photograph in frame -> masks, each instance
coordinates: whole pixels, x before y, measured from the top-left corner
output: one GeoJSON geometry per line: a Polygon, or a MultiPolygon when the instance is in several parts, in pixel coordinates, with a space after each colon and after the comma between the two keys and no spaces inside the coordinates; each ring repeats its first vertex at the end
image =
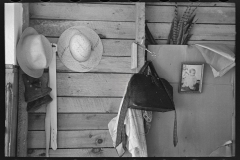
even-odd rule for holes
{"type": "Polygon", "coordinates": [[[201,93],[202,91],[203,78],[204,68],[204,63],[182,63],[181,70],[179,86],[179,93],[191,92],[196,93],[201,93]]]}

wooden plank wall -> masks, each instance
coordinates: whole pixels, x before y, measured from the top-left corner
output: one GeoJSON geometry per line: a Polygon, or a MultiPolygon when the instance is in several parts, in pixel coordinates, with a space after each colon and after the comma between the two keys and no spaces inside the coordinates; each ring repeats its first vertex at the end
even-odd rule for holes
{"type": "MultiPolygon", "coordinates": [[[[50,157],[114,157],[118,156],[113,146],[111,137],[108,130],[108,124],[111,119],[117,115],[121,99],[124,93],[124,90],[131,76],[135,71],[131,69],[131,45],[136,37],[135,33],[136,9],[135,3],[123,4],[111,4],[55,3],[31,3],[29,7],[29,12],[30,16],[29,25],[48,38],[53,43],[57,43],[59,37],[63,31],[72,26],[79,25],[85,25],[95,30],[99,35],[103,43],[104,49],[103,57],[98,66],[89,72],[85,73],[80,73],[74,72],[65,67],[57,56],[57,74],[58,130],[58,148],[55,152],[50,148],[50,157]]],[[[45,112],[45,105],[38,110],[28,114],[28,157],[40,157],[45,156],[45,133],[44,126],[45,112]]],[[[131,156],[128,152],[124,156],[131,156]]],[[[49,73],[47,70],[43,76],[49,73]]]]}
{"type": "MultiPolygon", "coordinates": [[[[117,3],[93,3],[89,4],[77,3],[32,3],[29,7],[29,14],[30,16],[29,25],[48,38],[50,42],[57,43],[59,37],[63,31],[72,26],[77,25],[85,25],[95,30],[101,38],[104,47],[104,51],[102,59],[99,65],[88,73],[80,73],[74,72],[65,67],[57,57],[58,116],[58,148],[56,151],[50,150],[50,156],[59,157],[101,157],[118,156],[112,144],[111,138],[107,128],[107,124],[112,118],[116,116],[125,87],[131,76],[135,71],[131,69],[131,44],[135,39],[136,3],[117,3]]],[[[198,22],[193,29],[194,34],[189,43],[207,42],[231,44],[234,49],[235,37],[235,8],[234,4],[228,3],[202,3],[197,11],[198,22]]],[[[174,3],[168,2],[161,2],[157,3],[146,3],[146,18],[150,30],[159,44],[165,44],[170,28],[174,13],[174,3]]],[[[45,134],[44,130],[45,106],[34,112],[28,114],[28,156],[33,157],[45,157],[45,134]]],[[[180,15],[189,3],[179,3],[180,15]]],[[[48,74],[47,70],[44,74],[48,74]]],[[[127,154],[124,156],[131,156],[127,154]]]]}
{"type": "MultiPolygon", "coordinates": [[[[188,44],[201,43],[218,43],[227,44],[234,48],[235,46],[235,33],[236,35],[235,26],[235,18],[236,20],[235,11],[235,3],[225,3],[213,2],[211,3],[201,3],[196,11],[196,15],[195,19],[199,18],[197,22],[194,26],[192,30],[193,35],[190,40],[188,44]]],[[[153,36],[157,41],[158,44],[166,44],[168,35],[170,30],[171,23],[173,19],[174,15],[174,8],[175,2],[161,3],[156,3],[146,3],[146,19],[148,22],[149,29],[153,35],[153,36]]],[[[187,3],[179,2],[178,5],[178,13],[181,17],[186,8],[191,3],[187,3]]],[[[195,6],[199,4],[199,3],[194,3],[195,6]]]]}

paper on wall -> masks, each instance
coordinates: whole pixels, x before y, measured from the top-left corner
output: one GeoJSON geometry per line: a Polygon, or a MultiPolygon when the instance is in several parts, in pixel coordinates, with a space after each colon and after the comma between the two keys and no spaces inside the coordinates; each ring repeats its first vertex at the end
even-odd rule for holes
{"type": "Polygon", "coordinates": [[[235,66],[235,54],[229,49],[227,45],[223,44],[195,44],[196,48],[200,51],[206,62],[207,63],[209,64],[212,70],[214,77],[220,77],[222,76],[232,68],[235,66]]]}

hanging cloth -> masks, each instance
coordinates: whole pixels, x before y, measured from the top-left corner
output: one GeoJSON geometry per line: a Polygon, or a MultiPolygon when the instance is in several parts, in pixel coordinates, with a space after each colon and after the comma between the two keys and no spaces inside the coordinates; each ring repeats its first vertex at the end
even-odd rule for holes
{"type": "Polygon", "coordinates": [[[124,97],[120,111],[117,128],[117,134],[115,146],[117,148],[122,145],[122,148],[126,148],[125,143],[126,136],[125,132],[124,123],[125,118],[128,108],[143,110],[150,111],[156,111],[160,112],[175,111],[174,129],[173,142],[174,146],[176,146],[178,141],[177,134],[177,123],[175,106],[173,100],[173,89],[169,82],[163,78],[159,78],[157,74],[151,61],[146,61],[144,65],[139,72],[140,73],[133,74],[128,84],[124,97]],[[147,71],[149,66],[150,72],[147,71]]]}

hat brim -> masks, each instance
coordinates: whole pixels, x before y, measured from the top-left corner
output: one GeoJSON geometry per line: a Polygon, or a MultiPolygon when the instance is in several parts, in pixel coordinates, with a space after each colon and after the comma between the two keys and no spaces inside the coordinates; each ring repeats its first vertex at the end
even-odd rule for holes
{"type": "Polygon", "coordinates": [[[26,66],[27,62],[26,61],[26,57],[23,56],[26,56],[23,49],[22,48],[23,40],[26,36],[33,35],[38,35],[38,33],[34,28],[30,27],[29,27],[25,29],[21,35],[21,36],[18,42],[16,49],[16,55],[18,63],[20,67],[23,71],[25,73],[30,76],[34,78],[38,78],[41,77],[44,71],[44,69],[34,70],[31,69],[26,66]]]}
{"type": "Polygon", "coordinates": [[[100,38],[97,33],[90,28],[89,28],[85,26],[75,26],[69,28],[62,33],[58,41],[58,55],[61,61],[65,66],[71,70],[78,72],[87,72],[91,70],[98,65],[101,59],[103,51],[103,46],[100,38]],[[84,62],[80,62],[75,59],[72,55],[70,50],[69,43],[73,35],[78,34],[76,33],[80,33],[87,37],[90,42],[92,47],[91,54],[88,60],[84,62]]]}

